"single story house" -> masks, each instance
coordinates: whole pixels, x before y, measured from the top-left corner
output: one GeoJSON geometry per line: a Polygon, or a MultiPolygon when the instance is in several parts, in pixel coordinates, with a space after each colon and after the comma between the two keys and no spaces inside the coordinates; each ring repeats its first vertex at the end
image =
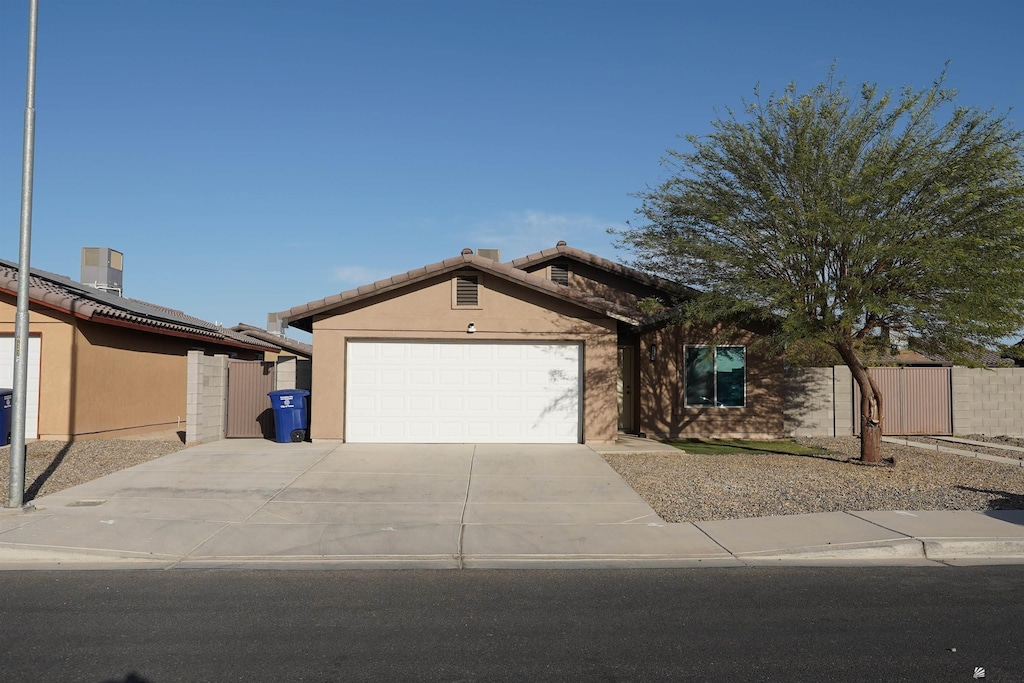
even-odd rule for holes
{"type": "MultiPolygon", "coordinates": [[[[69,277],[32,268],[29,284],[29,369],[26,438],[65,440],[120,436],[185,429],[187,393],[187,353],[199,349],[208,355],[223,354],[242,359],[262,360],[266,352],[279,352],[280,346],[249,335],[222,328],[176,310],[121,296],[73,281],[69,277]]],[[[0,259],[0,386],[12,387],[19,266],[0,259]]]]}
{"type": "Polygon", "coordinates": [[[277,313],[287,325],[311,332],[317,357],[312,369],[311,438],[355,442],[614,442],[619,431],[658,437],[726,437],[771,438],[783,435],[783,363],[754,345],[758,330],[739,330],[726,337],[703,330],[673,326],[667,317],[646,315],[644,300],[655,298],[667,303],[684,290],[672,283],[558,242],[557,246],[505,263],[468,249],[452,258],[277,313]]]}
{"type": "Polygon", "coordinates": [[[281,356],[292,356],[300,360],[311,360],[313,352],[312,345],[288,338],[281,334],[276,334],[265,329],[243,323],[239,324],[228,329],[228,331],[269,343],[277,347],[277,350],[266,350],[264,361],[272,361],[281,356]]]}

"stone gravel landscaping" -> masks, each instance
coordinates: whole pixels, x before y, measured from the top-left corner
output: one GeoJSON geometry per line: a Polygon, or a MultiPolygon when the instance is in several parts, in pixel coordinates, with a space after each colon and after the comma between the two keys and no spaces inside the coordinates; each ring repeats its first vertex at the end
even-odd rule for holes
{"type": "MultiPolygon", "coordinates": [[[[114,439],[108,440],[98,439],[72,442],[50,441],[34,441],[26,444],[25,483],[25,502],[66,489],[183,449],[181,439],[148,439],[142,440],[114,439]]],[[[4,472],[0,478],[0,506],[8,503],[10,446],[0,448],[0,462],[4,472]]]]}
{"type": "Polygon", "coordinates": [[[1024,467],[995,463],[967,457],[883,443],[883,457],[896,461],[892,467],[867,467],[850,462],[859,457],[860,442],[856,437],[833,438],[800,438],[799,444],[827,449],[827,453],[812,455],[790,455],[773,453],[695,454],[686,453],[630,454],[604,454],[604,458],[665,521],[686,522],[837,511],[897,510],[963,510],[1024,509],[1024,467]]]}

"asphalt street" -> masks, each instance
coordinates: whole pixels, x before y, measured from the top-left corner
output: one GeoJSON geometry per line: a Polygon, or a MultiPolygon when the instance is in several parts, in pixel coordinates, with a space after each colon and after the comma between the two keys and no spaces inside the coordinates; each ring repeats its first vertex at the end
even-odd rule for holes
{"type": "Polygon", "coordinates": [[[534,680],[551,681],[968,681],[981,666],[987,681],[1024,681],[1024,569],[1020,566],[980,567],[758,568],[652,570],[308,571],[41,571],[0,573],[3,632],[0,654],[0,679],[11,681],[75,681],[133,683],[176,681],[506,681],[534,680]]]}

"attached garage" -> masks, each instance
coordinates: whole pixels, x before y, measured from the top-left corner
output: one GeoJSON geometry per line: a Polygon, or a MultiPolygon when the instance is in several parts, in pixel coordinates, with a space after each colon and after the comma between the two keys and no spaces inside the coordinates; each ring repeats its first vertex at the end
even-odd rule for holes
{"type": "Polygon", "coordinates": [[[383,341],[347,341],[345,440],[349,442],[474,443],[579,443],[582,439],[581,404],[581,356],[579,343],[383,341]]]}
{"type": "MultiPolygon", "coordinates": [[[[27,393],[25,437],[31,439],[38,439],[38,422],[41,338],[37,335],[29,335],[29,350],[27,374],[27,393]]],[[[14,380],[14,369],[15,339],[14,335],[0,335],[0,388],[13,388],[14,380]]],[[[0,441],[7,436],[0,435],[0,441]]]]}

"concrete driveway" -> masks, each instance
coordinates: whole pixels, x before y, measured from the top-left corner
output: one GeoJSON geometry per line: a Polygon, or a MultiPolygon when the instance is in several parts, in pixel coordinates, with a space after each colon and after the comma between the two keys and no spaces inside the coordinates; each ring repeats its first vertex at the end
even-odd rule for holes
{"type": "MultiPolygon", "coordinates": [[[[191,448],[35,501],[36,509],[0,512],[0,568],[122,566],[169,568],[212,567],[503,567],[776,566],[780,561],[918,564],[1024,563],[1024,511],[938,511],[828,512],[777,517],[667,524],[589,447],[582,445],[418,445],[278,444],[260,440],[229,440],[191,448]]],[[[625,437],[601,451],[675,450],[657,442],[625,437]]]]}
{"type": "Polygon", "coordinates": [[[508,445],[280,444],[259,440],[229,440],[191,448],[35,501],[36,512],[0,517],[0,546],[8,559],[115,557],[168,566],[277,566],[290,563],[371,565],[382,562],[419,567],[517,566],[542,558],[547,562],[594,565],[594,561],[652,560],[688,557],[736,562],[725,550],[692,525],[667,525],[591,448],[583,445],[508,445]]]}

